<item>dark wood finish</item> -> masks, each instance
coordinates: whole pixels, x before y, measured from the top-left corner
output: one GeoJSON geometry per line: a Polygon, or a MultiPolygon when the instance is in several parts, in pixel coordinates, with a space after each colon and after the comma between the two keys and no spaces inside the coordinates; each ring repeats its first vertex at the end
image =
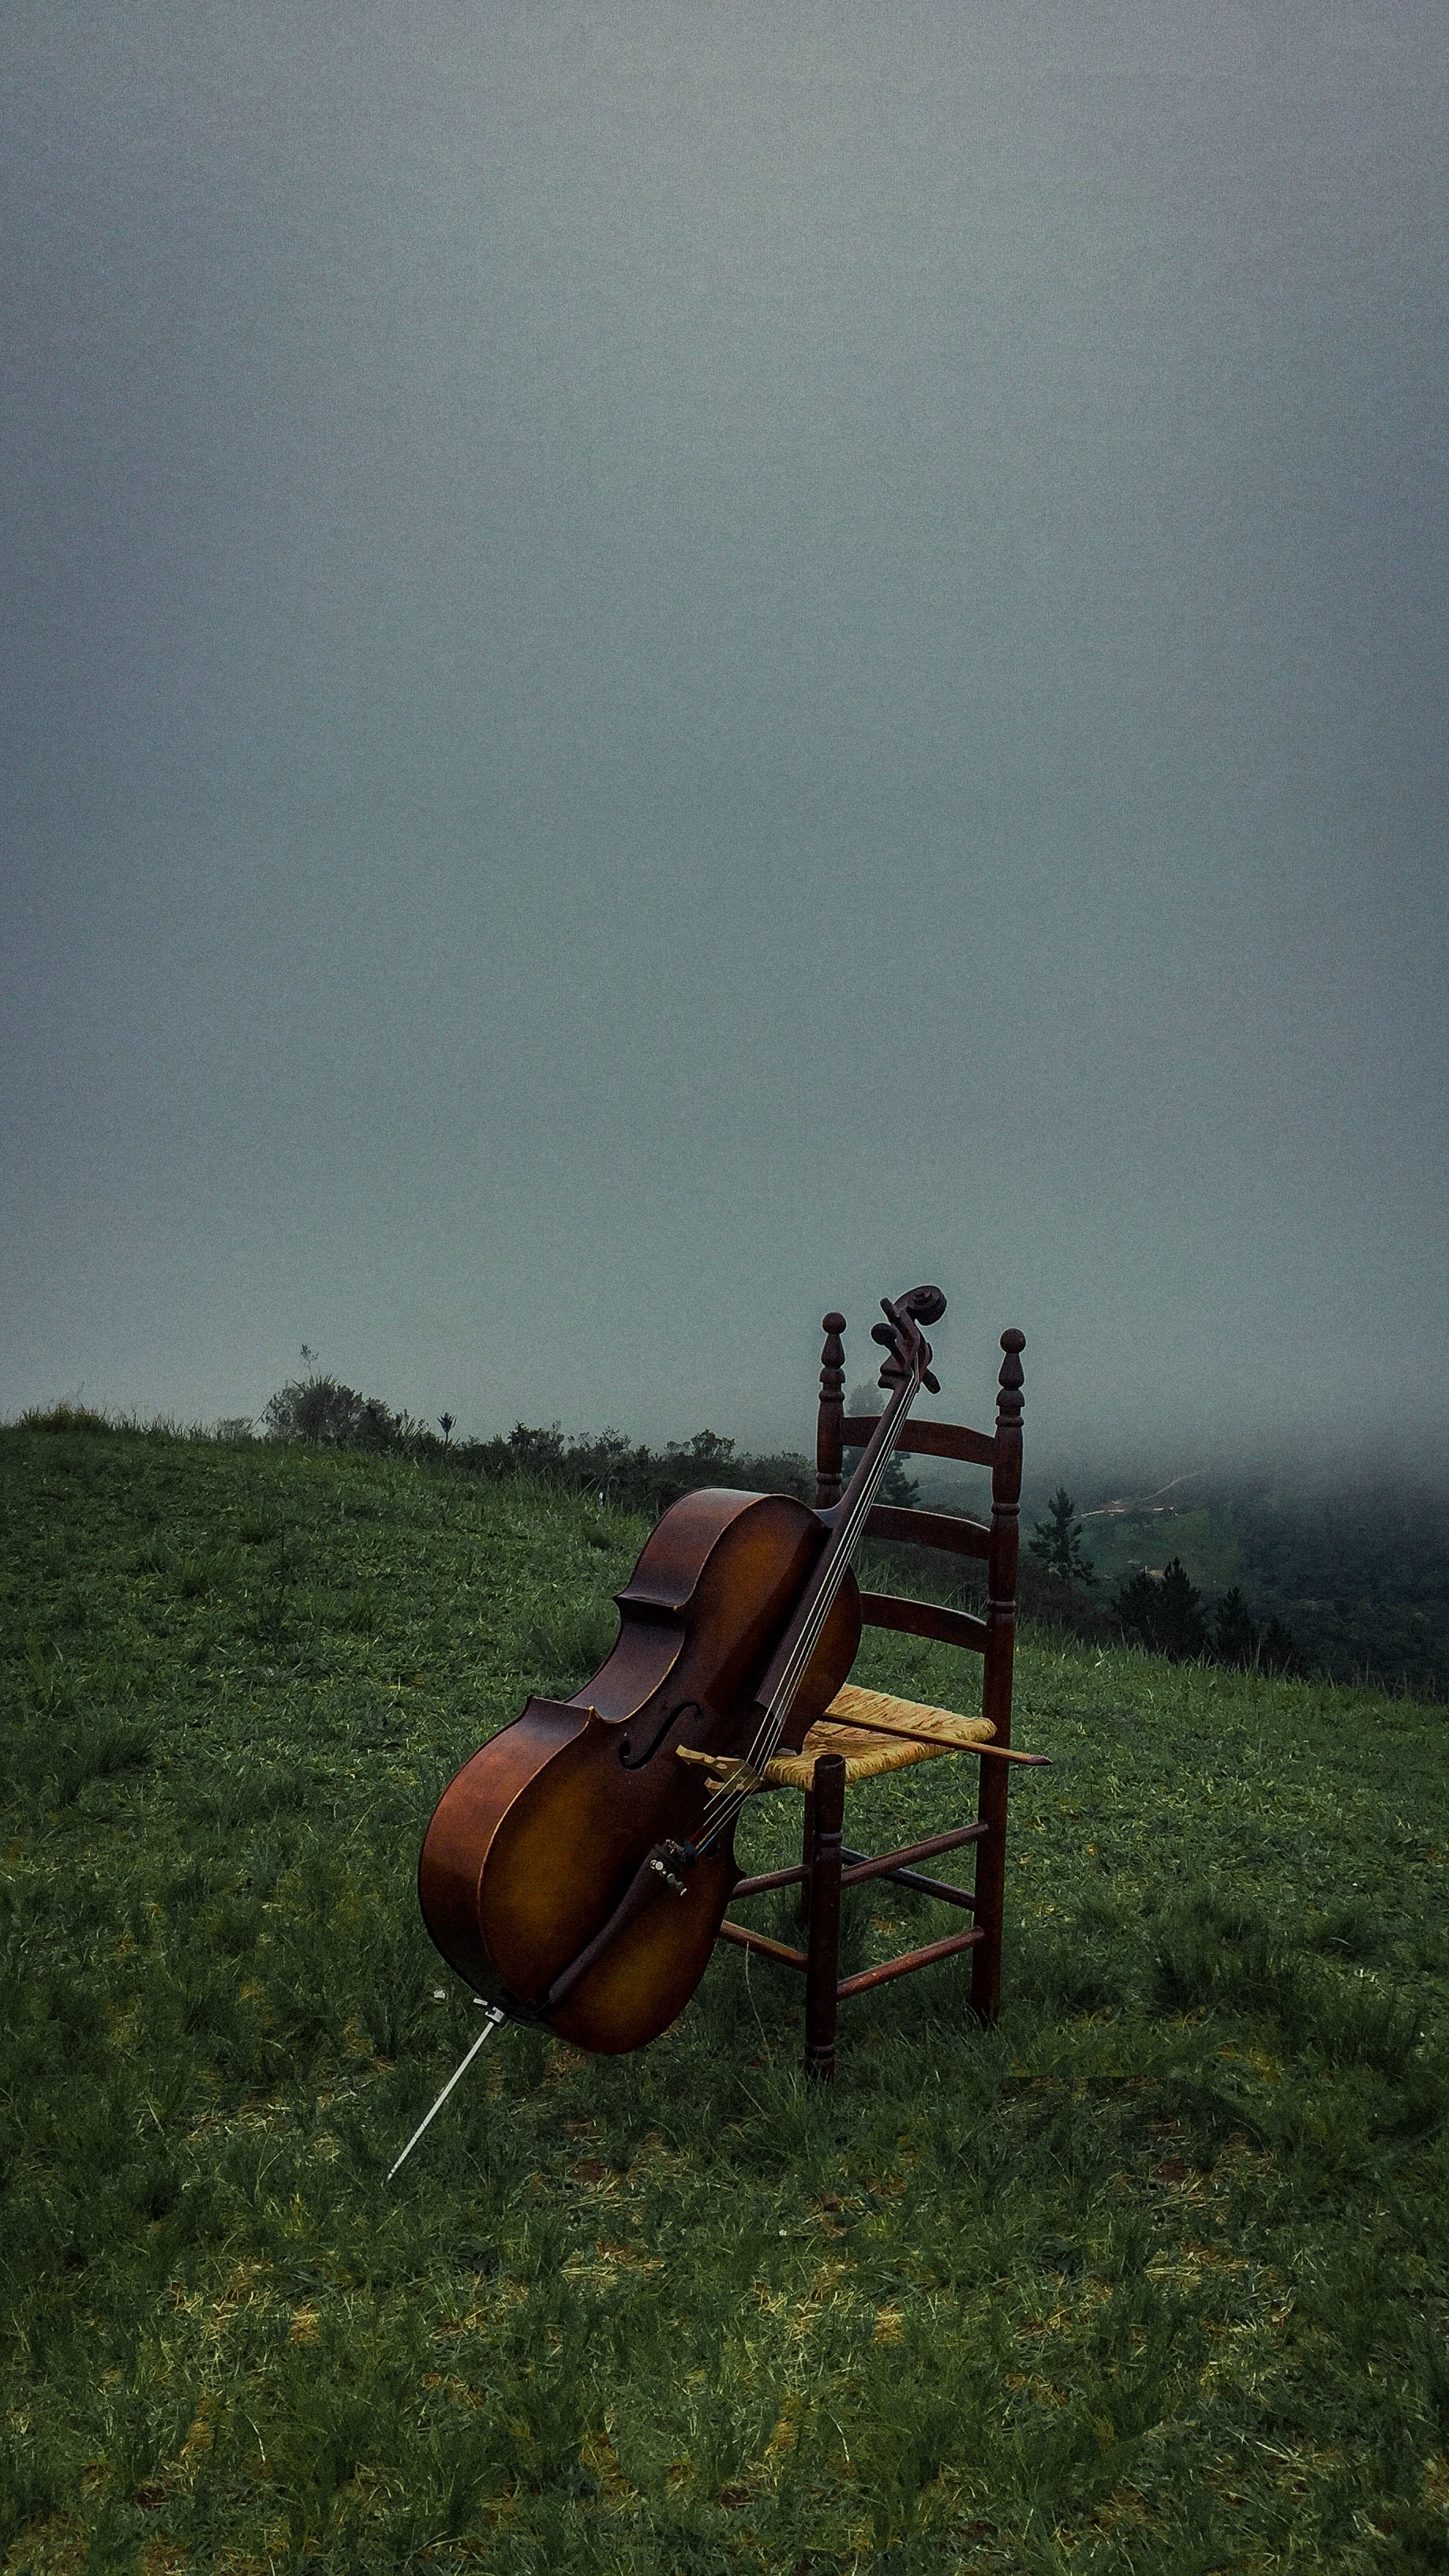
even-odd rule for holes
{"type": "Polygon", "coordinates": [[[808,1965],[807,1955],[737,1923],[726,1915],[719,1927],[719,1938],[779,1962],[805,1970],[808,1965]]]}
{"type": "MultiPolygon", "coordinates": [[[[837,2003],[967,1950],[973,1952],[972,2006],[982,2021],[993,2021],[999,2008],[1008,1783],[1013,1764],[1043,1764],[1047,1757],[1020,1753],[1010,1744],[1022,1434],[1024,1335],[1011,1329],[1002,1335],[995,1432],[990,1437],[964,1426],[909,1420],[895,1434],[896,1449],[989,1467],[992,1479],[989,1527],[964,1517],[874,1504],[867,1523],[868,1535],[986,1561],[987,1617],[900,1596],[861,1593],[860,1610],[868,1624],[960,1647],[982,1657],[982,1711],[996,1731],[989,1742],[953,1748],[979,1756],[978,1811],[974,1823],[882,1855],[861,1854],[843,1845],[844,1760],[823,1754],[815,1765],[815,1788],[804,1799],[802,1860],[798,1867],[765,1873],[738,1883],[738,1899],[796,1883],[810,1947],[803,1955],[735,1923],[721,1924],[722,1936],[807,1972],[806,2068],[817,2079],[834,2071],[837,2003]],[[976,1914],[972,1927],[842,1980],[837,1972],[841,1889],[877,1877],[976,1914]],[[911,1865],[968,1844],[977,1846],[976,1886],[960,1889],[911,1865]]],[[[836,1524],[844,1450],[865,1450],[879,1429],[880,1417],[843,1414],[845,1319],[833,1311],[825,1317],[817,1441],[817,1506],[829,1527],[836,1524]]],[[[905,1727],[860,1720],[864,1732],[939,1744],[939,1740],[905,1727]]],[[[897,1386],[901,1372],[893,1350],[880,1374],[883,1387],[897,1386]]],[[[892,1328],[875,1336],[892,1344],[896,1319],[888,1307],[892,1328]]]]}
{"type": "Polygon", "coordinates": [[[908,1543],[978,1559],[988,1559],[992,1537],[989,1528],[966,1517],[878,1504],[872,1508],[866,1523],[867,1536],[908,1543]]]}
{"type": "Polygon", "coordinates": [[[740,1879],[732,1892],[732,1901],[739,1901],[754,1895],[771,1891],[780,1887],[804,1882],[808,1875],[809,1864],[807,1860],[793,1866],[740,1879]]]}
{"type": "MultiPolygon", "coordinates": [[[[899,1884],[949,1903],[974,1910],[976,1901],[974,1889],[968,1890],[909,1868],[892,1868],[884,1873],[891,1884],[899,1884]]],[[[855,1851],[842,1844],[842,1858],[847,1867],[865,1860],[870,1856],[855,1851]]],[[[734,1891],[737,1898],[745,1891],[742,1885],[734,1891]]]]}
{"type": "Polygon", "coordinates": [[[890,1630],[923,1636],[985,1654],[988,1635],[988,1623],[970,1613],[955,1610],[943,1605],[861,1591],[860,1598],[861,1614],[866,1623],[890,1630]]]}
{"type": "Polygon", "coordinates": [[[905,1863],[937,1857],[947,1851],[981,1841],[986,1830],[979,1821],[898,1849],[882,1856],[864,1856],[851,1865],[842,1867],[840,1884],[844,1886],[859,1883],[880,1875],[887,1875],[905,1863]]]}
{"type": "Polygon", "coordinates": [[[832,1309],[821,1321],[826,1338],[822,1355],[816,1449],[816,1507],[831,1507],[839,1501],[841,1488],[844,1357],[841,1336],[845,1329],[845,1317],[832,1309]]]}
{"type": "Polygon", "coordinates": [[[828,2079],[834,2073],[837,2007],[841,1855],[846,1761],[839,1755],[825,1754],[815,1762],[805,2027],[805,2072],[810,2079],[828,2079]]]}
{"type": "Polygon", "coordinates": [[[836,1990],[836,2002],[867,1991],[984,1943],[986,1935],[978,1925],[963,1934],[951,1936],[848,1977],[839,1983],[836,1990]]]}
{"type": "MultiPolygon", "coordinates": [[[[928,1420],[911,1420],[896,1440],[896,1447],[903,1452],[944,1457],[989,1468],[995,1465],[996,1449],[993,1439],[972,1429],[928,1420]]],[[[843,1448],[863,1447],[878,1416],[844,1417],[841,1426],[843,1448]]]]}
{"type": "MultiPolygon", "coordinates": [[[[1011,1736],[1019,1508],[1022,1462],[1023,1373],[1020,1356],[1026,1337],[1014,1328],[1003,1333],[992,1487],[991,1551],[988,1561],[988,1596],[982,1708],[993,1725],[996,1745],[1008,1749],[1011,1736]]],[[[977,1871],[978,1923],[986,1935],[973,1963],[972,2006],[986,2024],[995,2020],[999,2009],[1008,1796],[1011,1765],[985,1762],[981,1767],[978,1818],[989,1829],[977,1871]]]]}

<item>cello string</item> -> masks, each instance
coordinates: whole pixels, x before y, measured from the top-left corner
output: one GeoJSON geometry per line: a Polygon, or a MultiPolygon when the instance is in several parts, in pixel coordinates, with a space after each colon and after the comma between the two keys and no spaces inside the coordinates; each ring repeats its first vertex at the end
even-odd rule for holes
{"type": "Polygon", "coordinates": [[[763,1718],[747,1758],[757,1771],[773,1756],[796,1693],[826,1627],[854,1553],[857,1534],[862,1531],[894,1452],[894,1442],[884,1447],[867,1485],[863,1487],[848,1517],[835,1564],[839,1570],[814,1603],[781,1682],[763,1718]]]}
{"type": "Polygon", "coordinates": [[[803,1673],[814,1652],[838,1596],[840,1585],[853,1555],[856,1538],[873,1505],[896,1448],[894,1438],[883,1446],[869,1479],[856,1496],[847,1517],[837,1555],[838,1573],[812,1606],[812,1610],[757,1735],[756,1746],[763,1751],[770,1722],[778,1714],[785,1716],[803,1673]]]}
{"type": "MultiPolygon", "coordinates": [[[[778,1745],[801,1679],[826,1624],[853,1552],[856,1537],[873,1504],[896,1447],[895,1437],[883,1446],[868,1484],[862,1488],[847,1516],[838,1557],[841,1574],[815,1604],[768,1709],[741,1766],[759,1780],[778,1745]]],[[[743,1806],[751,1791],[726,1786],[716,1793],[702,1817],[699,1834],[702,1841],[713,1839],[743,1806]]],[[[915,1383],[898,1407],[901,1414],[908,1410],[923,1381],[918,1370],[915,1383]]]]}
{"type": "MultiPolygon", "coordinates": [[[[813,1606],[782,1679],[743,1762],[745,1768],[759,1778],[776,1750],[801,1680],[827,1623],[852,1558],[857,1536],[869,1514],[895,1451],[895,1438],[884,1444],[869,1481],[859,1492],[847,1517],[836,1561],[840,1571],[813,1606]]],[[[726,1820],[725,1809],[738,1813],[749,1790],[720,1792],[706,1817],[716,1832],[726,1820]]],[[[904,1412],[919,1390],[920,1377],[899,1411],[904,1412]]]]}
{"type": "MultiPolygon", "coordinates": [[[[813,1607],[778,1687],[738,1768],[759,1780],[775,1751],[796,1692],[839,1592],[839,1581],[813,1607]]],[[[709,1840],[741,1809],[750,1791],[726,1785],[714,1795],[701,1821],[700,1837],[709,1840]]],[[[849,1563],[854,1515],[846,1530],[838,1558],[842,1576],[849,1563]]],[[[870,1490],[862,1497],[868,1502],[876,1481],[873,1475],[870,1490]]]]}
{"type": "Polygon", "coordinates": [[[871,1507],[894,1449],[885,1448],[877,1468],[848,1521],[837,1561],[841,1574],[815,1604],[780,1684],[739,1769],[750,1775],[751,1785],[742,1789],[728,1784],[715,1794],[701,1821],[697,1839],[701,1844],[715,1838],[742,1809],[747,1799],[763,1781],[763,1775],[780,1742],[792,1703],[832,1610],[851,1557],[856,1529],[871,1507]]]}
{"type": "MultiPolygon", "coordinates": [[[[883,1446],[867,1484],[858,1492],[846,1520],[836,1564],[840,1570],[818,1598],[757,1735],[756,1746],[764,1752],[771,1720],[788,1718],[789,1707],[830,1616],[844,1576],[853,1558],[856,1542],[871,1511],[895,1453],[895,1436],[883,1446]]],[[[899,1407],[902,1417],[919,1390],[920,1379],[899,1407]]],[[[779,1736],[767,1747],[772,1754],[779,1736]]]]}
{"type": "MultiPolygon", "coordinates": [[[[897,1446],[894,1437],[884,1445],[868,1484],[861,1490],[847,1517],[837,1558],[841,1573],[815,1603],[786,1669],[741,1766],[758,1782],[777,1748],[802,1677],[832,1611],[861,1526],[872,1507],[897,1446]]],[[[699,1845],[713,1839],[742,1809],[751,1791],[725,1786],[710,1800],[698,1830],[699,1845]]],[[[903,1416],[921,1388],[920,1369],[900,1411],[903,1416]]]]}

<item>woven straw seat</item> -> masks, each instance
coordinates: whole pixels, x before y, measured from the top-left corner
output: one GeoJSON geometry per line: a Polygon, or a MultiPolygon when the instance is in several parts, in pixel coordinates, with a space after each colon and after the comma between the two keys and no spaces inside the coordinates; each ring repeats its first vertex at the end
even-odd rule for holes
{"type": "Polygon", "coordinates": [[[964,1716],[940,1707],[916,1703],[847,1683],[836,1695],[824,1717],[812,1726],[800,1751],[777,1754],[764,1775],[772,1785],[808,1791],[813,1787],[815,1761],[824,1753],[838,1754],[844,1757],[846,1786],[991,1739],[995,1732],[993,1724],[982,1716],[964,1716]],[[935,1744],[889,1739],[852,1724],[852,1719],[865,1719],[878,1726],[897,1726],[939,1739],[935,1744]]]}
{"type": "MultiPolygon", "coordinates": [[[[771,1786],[812,1792],[816,1761],[827,1753],[844,1758],[846,1786],[951,1752],[964,1751],[991,1740],[996,1731],[992,1722],[981,1716],[968,1716],[846,1683],[837,1694],[823,1718],[815,1722],[798,1752],[787,1751],[774,1756],[762,1777],[771,1786]],[[908,1731],[894,1742],[874,1729],[894,1726],[908,1731]],[[937,1740],[929,1743],[918,1740],[926,1735],[937,1740]]],[[[723,1787],[740,1765],[712,1758],[687,1747],[678,1747],[676,1757],[686,1764],[712,1768],[711,1792],[723,1787]]]]}

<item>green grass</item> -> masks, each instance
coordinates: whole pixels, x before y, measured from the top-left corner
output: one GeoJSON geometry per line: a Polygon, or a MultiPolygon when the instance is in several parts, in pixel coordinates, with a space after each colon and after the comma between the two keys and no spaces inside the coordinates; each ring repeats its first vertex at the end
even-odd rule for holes
{"type": "MultiPolygon", "coordinates": [[[[598,1662],[642,1527],[546,1493],[469,1484],[431,1467],[80,1428],[0,1432],[4,1551],[3,2061],[0,2065],[0,2565],[8,2570],[631,2571],[1094,2571],[1449,2569],[1445,1718],[1406,1702],[1026,1639],[1019,1658],[1019,1734],[1057,1766],[1015,1783],[1005,2018],[991,2035],[970,2027],[963,1962],[847,2005],[836,2087],[804,2089],[794,1980],[722,1952],[678,2028],[637,2058],[591,2062],[532,2030],[501,2033],[391,2190],[383,2175],[477,2022],[420,1931],[412,1876],[421,1826],[451,1769],[534,1688],[572,1688],[598,1662]]],[[[931,1763],[857,1793],[859,1830],[877,1838],[928,1829],[972,1794],[971,1766],[931,1763]]],[[[961,1699],[952,1657],[874,1641],[867,1673],[922,1697],[961,1699]]],[[[850,1920],[855,1957],[940,1925],[928,1909],[885,1917],[879,1888],[850,1920]]],[[[784,1848],[799,1809],[781,1798],[753,1816],[750,1858],[784,1848]]]]}

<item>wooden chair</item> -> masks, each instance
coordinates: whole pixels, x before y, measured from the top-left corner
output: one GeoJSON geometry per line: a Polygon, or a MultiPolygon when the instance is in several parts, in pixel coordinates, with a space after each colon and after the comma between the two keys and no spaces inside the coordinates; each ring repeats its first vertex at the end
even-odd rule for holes
{"type": "MultiPolygon", "coordinates": [[[[806,1980],[805,2069],[813,2078],[833,2075],[838,2002],[961,1952],[973,1952],[971,2006],[984,2023],[995,2020],[999,2004],[1008,1784],[1012,1763],[1045,1760],[1010,1748],[1022,1435],[1024,1334],[1004,1332],[994,1435],[932,1420],[908,1420],[900,1450],[983,1466],[991,1471],[990,1526],[953,1514],[878,1505],[870,1512],[866,1534],[986,1561],[987,1607],[985,1619],[939,1604],[863,1591],[864,1620],[871,1625],[962,1647],[982,1657],[981,1713],[964,1715],[845,1685],[798,1752],[777,1755],[766,1774],[772,1785],[804,1794],[803,1854],[799,1865],[740,1880],[733,1902],[794,1884],[808,1929],[806,1950],[793,1949],[727,1917],[718,1937],[801,1971],[806,1980]],[[883,1855],[871,1856],[844,1843],[844,1793],[872,1776],[950,1752],[981,1757],[976,1819],[883,1855]],[[839,1974],[840,1891],[878,1876],[973,1913],[972,1927],[843,1978],[839,1974]],[[968,1891],[923,1873],[916,1864],[969,1844],[977,1846],[975,1886],[968,1891]]],[[[825,1315],[817,1436],[817,1508],[828,1521],[841,1495],[842,1452],[868,1441],[874,1418],[844,1416],[844,1316],[825,1315]]]]}

